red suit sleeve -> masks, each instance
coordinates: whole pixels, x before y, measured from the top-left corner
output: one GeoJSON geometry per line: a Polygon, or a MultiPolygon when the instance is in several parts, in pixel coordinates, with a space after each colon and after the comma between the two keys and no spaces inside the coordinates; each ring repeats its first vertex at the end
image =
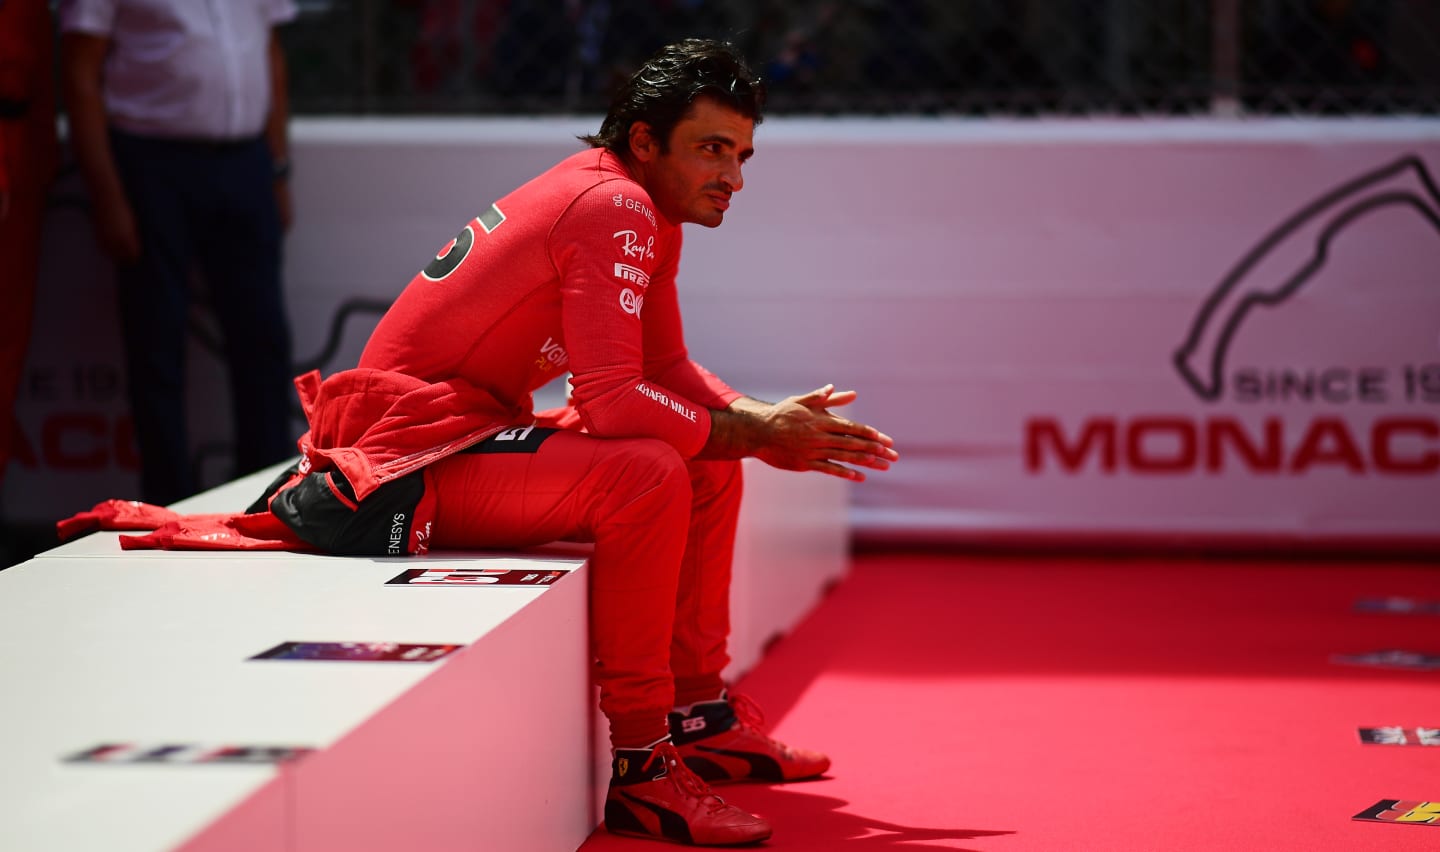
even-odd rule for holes
{"type": "Polygon", "coordinates": [[[686,458],[696,455],[708,440],[710,425],[709,405],[724,397],[723,384],[706,382],[687,362],[674,287],[681,239],[678,227],[659,226],[650,199],[635,184],[615,181],[601,185],[580,196],[557,223],[550,236],[550,253],[561,279],[562,319],[568,353],[574,404],[587,431],[596,436],[661,438],[686,458]]]}

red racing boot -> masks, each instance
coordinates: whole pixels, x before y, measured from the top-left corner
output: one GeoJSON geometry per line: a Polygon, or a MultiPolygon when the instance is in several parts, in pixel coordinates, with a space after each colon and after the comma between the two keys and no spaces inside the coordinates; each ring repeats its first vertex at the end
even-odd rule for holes
{"type": "Polygon", "coordinates": [[[822,775],[830,766],[829,757],[816,752],[791,748],[769,737],[762,731],[763,717],[758,707],[746,696],[722,694],[720,699],[692,704],[687,714],[677,711],[669,714],[671,734],[677,750],[686,765],[704,780],[713,783],[737,781],[785,782],[812,778],[822,775]]]}
{"type": "Polygon", "coordinates": [[[770,837],[773,829],[765,820],[726,803],[685,766],[672,743],[666,741],[650,749],[616,749],[604,812],[606,829],[612,833],[700,846],[730,846],[756,843],[770,837]]]}

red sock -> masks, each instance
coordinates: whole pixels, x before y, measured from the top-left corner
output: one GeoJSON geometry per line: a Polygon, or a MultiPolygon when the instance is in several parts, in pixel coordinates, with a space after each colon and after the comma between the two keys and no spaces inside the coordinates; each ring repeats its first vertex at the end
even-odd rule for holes
{"type": "Polygon", "coordinates": [[[614,717],[610,719],[610,739],[613,748],[641,749],[651,747],[657,742],[669,736],[669,721],[663,716],[647,715],[614,717]]]}

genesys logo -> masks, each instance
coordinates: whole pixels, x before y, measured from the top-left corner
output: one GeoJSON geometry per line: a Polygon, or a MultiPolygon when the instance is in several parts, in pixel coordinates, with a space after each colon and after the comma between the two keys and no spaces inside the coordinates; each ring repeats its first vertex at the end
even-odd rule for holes
{"type": "Polygon", "coordinates": [[[387,555],[403,555],[407,528],[407,515],[403,513],[394,513],[390,522],[387,549],[387,555]]]}
{"type": "Polygon", "coordinates": [[[657,226],[655,215],[645,202],[628,197],[621,193],[617,193],[612,199],[614,206],[640,213],[650,222],[652,226],[657,226]]]}
{"type": "MultiPolygon", "coordinates": [[[[1300,475],[1329,468],[1364,475],[1425,476],[1440,472],[1440,360],[1433,345],[1440,336],[1440,310],[1421,311],[1422,316],[1358,317],[1360,336],[1396,334],[1396,326],[1428,322],[1429,346],[1411,346],[1409,337],[1381,340],[1382,346],[1366,345],[1362,356],[1345,361],[1345,346],[1325,338],[1295,336],[1302,344],[1269,340],[1278,324],[1264,313],[1285,311],[1284,320],[1303,324],[1316,313],[1313,301],[1307,309],[1288,311],[1304,288],[1321,277],[1335,256],[1373,235],[1373,213],[1410,214],[1419,225],[1406,230],[1434,257],[1440,257],[1440,192],[1423,160],[1407,155],[1327,190],[1262,236],[1205,296],[1171,362],[1179,381],[1202,403],[1223,403],[1226,412],[1207,417],[1184,414],[1096,415],[1071,424],[1054,417],[1031,417],[1025,423],[1025,469],[1031,473],[1213,474],[1233,470],[1272,475],[1300,475]],[[1253,361],[1239,364],[1233,353],[1243,348],[1253,361]],[[1267,345],[1236,347],[1240,340],[1267,345]]],[[[1440,280],[1427,271],[1427,304],[1440,309],[1440,280]]],[[[1384,311],[1384,301],[1357,299],[1356,312],[1384,311]]],[[[1410,275],[1412,270],[1378,265],[1373,275],[1410,275]]],[[[1386,281],[1367,280],[1365,287],[1383,287],[1386,281]]]]}

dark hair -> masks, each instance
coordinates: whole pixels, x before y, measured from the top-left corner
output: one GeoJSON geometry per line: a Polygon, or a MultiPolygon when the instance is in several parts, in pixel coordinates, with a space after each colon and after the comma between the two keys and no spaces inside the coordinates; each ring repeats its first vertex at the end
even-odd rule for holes
{"type": "Polygon", "coordinates": [[[638,120],[650,124],[659,141],[662,153],[667,150],[671,131],[686,115],[697,98],[707,96],[751,119],[758,125],[761,121],[766,95],[764,84],[750,69],[733,45],[721,41],[702,39],[687,39],[666,46],[645,62],[614,95],[607,115],[598,133],[578,138],[594,147],[604,147],[623,156],[629,156],[629,130],[638,120]]]}

